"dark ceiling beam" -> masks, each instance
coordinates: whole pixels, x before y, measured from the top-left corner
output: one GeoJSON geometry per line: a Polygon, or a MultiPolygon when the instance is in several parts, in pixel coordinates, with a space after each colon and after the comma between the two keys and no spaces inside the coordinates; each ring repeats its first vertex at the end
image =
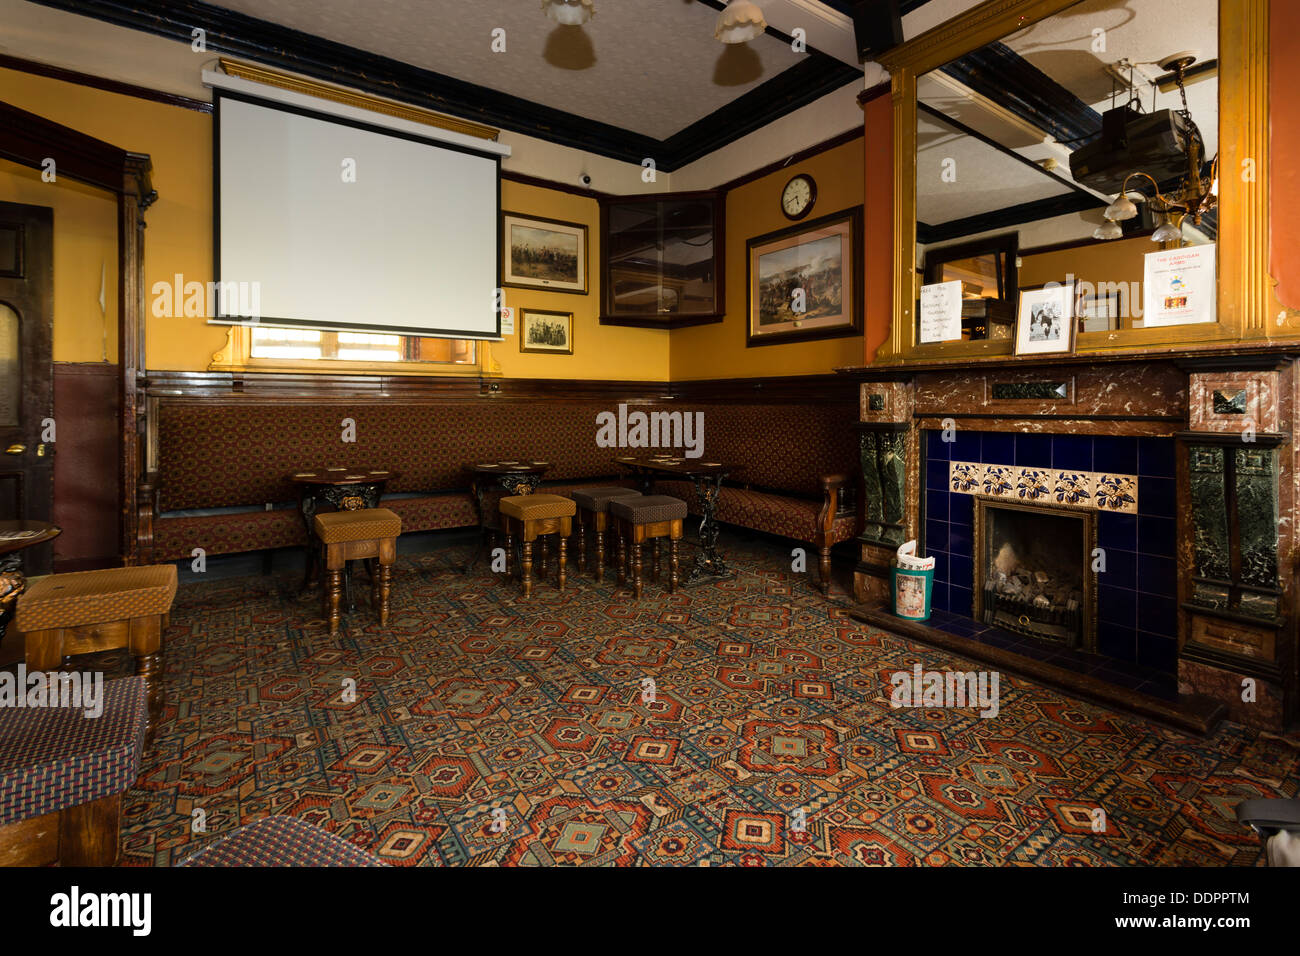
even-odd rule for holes
{"type": "Polygon", "coordinates": [[[1016,115],[1052,136],[1059,142],[1079,145],[1093,138],[1101,132],[1101,116],[1067,89],[1000,42],[995,42],[958,58],[940,69],[972,90],[1003,106],[1016,115]]]}
{"type": "MultiPolygon", "coordinates": [[[[660,171],[670,172],[860,77],[860,71],[810,47],[804,62],[781,73],[720,110],[666,140],[592,120],[362,50],[196,0],[158,0],[145,6],[131,0],[30,0],[34,3],[190,44],[193,29],[202,27],[209,52],[253,61],[394,100],[540,138],[547,141],[637,165],[652,157],[660,171]]],[[[775,37],[790,39],[770,30],[775,37]]]]}
{"type": "Polygon", "coordinates": [[[917,222],[917,242],[924,244],[936,243],[984,232],[1103,207],[1107,204],[1104,200],[1072,193],[1058,195],[935,225],[917,222]]]}

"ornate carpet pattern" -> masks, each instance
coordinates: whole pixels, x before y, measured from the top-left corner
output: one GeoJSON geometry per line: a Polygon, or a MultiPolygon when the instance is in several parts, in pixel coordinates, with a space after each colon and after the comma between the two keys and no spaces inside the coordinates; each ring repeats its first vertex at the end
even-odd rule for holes
{"type": "Polygon", "coordinates": [[[638,604],[612,583],[573,574],[565,595],[539,584],[530,603],[486,572],[467,578],[456,571],[464,548],[403,558],[395,570],[390,627],[381,631],[363,598],[337,638],[329,639],[316,594],[298,596],[298,575],[182,584],[166,637],[166,715],[137,785],[123,797],[123,862],[167,866],[254,818],[285,814],[313,821],[393,865],[1253,865],[1260,859],[1258,839],[1235,822],[1234,806],[1244,798],[1297,795],[1297,743],[1227,723],[1206,740],[1166,730],[1003,672],[998,717],[983,719],[973,708],[892,709],[891,673],[982,667],[852,620],[845,604],[820,597],[779,546],[727,542],[737,577],[670,595],[651,584],[638,604]],[[1092,830],[1097,808],[1105,810],[1105,830],[1092,830]]]}

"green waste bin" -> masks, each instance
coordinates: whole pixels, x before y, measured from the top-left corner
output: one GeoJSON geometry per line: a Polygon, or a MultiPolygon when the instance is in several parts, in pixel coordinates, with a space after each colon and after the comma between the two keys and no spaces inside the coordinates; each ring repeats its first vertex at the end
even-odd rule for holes
{"type": "Polygon", "coordinates": [[[897,616],[906,620],[917,621],[927,621],[931,613],[931,600],[934,570],[917,570],[898,568],[896,561],[891,566],[891,610],[897,616]]]}

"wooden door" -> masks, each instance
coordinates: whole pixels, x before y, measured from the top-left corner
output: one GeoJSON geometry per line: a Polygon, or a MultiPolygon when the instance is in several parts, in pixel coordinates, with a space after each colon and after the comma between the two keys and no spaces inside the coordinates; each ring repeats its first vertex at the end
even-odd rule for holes
{"type": "MultiPolygon", "coordinates": [[[[23,519],[51,520],[53,485],[53,443],[47,440],[53,419],[52,326],[53,283],[52,212],[51,208],[0,202],[0,520],[23,519]]],[[[25,570],[28,575],[48,573],[52,565],[53,544],[46,544],[23,552],[25,570]]]]}

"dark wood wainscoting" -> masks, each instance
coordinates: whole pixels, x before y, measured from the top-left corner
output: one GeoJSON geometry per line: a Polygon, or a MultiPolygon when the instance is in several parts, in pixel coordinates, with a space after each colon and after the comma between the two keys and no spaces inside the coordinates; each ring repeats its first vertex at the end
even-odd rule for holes
{"type": "Polygon", "coordinates": [[[115,364],[88,363],[54,363],[54,403],[56,427],[53,519],[64,531],[54,542],[56,573],[120,565],[119,548],[119,402],[120,368],[115,364]]]}

